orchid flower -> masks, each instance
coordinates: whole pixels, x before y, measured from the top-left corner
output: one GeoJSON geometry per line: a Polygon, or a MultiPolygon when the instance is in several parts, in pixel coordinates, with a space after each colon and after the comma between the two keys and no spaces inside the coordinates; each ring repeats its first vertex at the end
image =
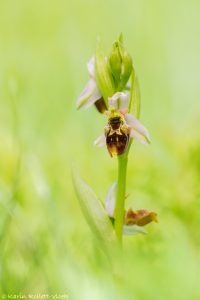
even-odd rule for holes
{"type": "MultiPolygon", "coordinates": [[[[113,96],[108,98],[109,111],[106,111],[106,115],[112,119],[113,117],[115,118],[117,116],[121,118],[120,132],[119,130],[118,135],[116,138],[118,142],[118,146],[116,141],[113,140],[113,143],[108,144],[108,138],[105,133],[96,139],[94,143],[95,145],[101,147],[107,145],[109,153],[110,151],[111,156],[115,154],[121,154],[125,151],[127,147],[124,147],[124,151],[121,153],[118,152],[123,142],[125,143],[125,134],[127,135],[128,139],[133,138],[137,140],[142,144],[146,144],[150,143],[150,136],[148,131],[140,122],[135,116],[128,113],[129,92],[116,92],[113,96]]],[[[105,128],[105,132],[106,132],[108,124],[105,128]]]]}
{"type": "MultiPolygon", "coordinates": [[[[123,234],[126,235],[130,235],[141,234],[139,233],[145,234],[147,233],[145,229],[141,228],[142,227],[152,222],[152,221],[157,222],[157,215],[155,212],[149,211],[145,209],[136,210],[132,210],[130,207],[124,214],[123,234]]],[[[105,201],[105,209],[109,217],[113,220],[115,219],[115,210],[116,194],[117,184],[115,181],[111,186],[107,194],[105,201]]]]}

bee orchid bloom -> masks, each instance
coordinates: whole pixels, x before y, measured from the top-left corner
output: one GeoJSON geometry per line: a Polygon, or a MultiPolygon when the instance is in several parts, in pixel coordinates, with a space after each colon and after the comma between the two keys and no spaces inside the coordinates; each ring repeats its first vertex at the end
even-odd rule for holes
{"type": "Polygon", "coordinates": [[[95,78],[95,60],[93,56],[87,64],[87,68],[90,78],[87,84],[82,92],[78,98],[76,104],[77,109],[86,109],[90,107],[94,104],[99,112],[103,113],[106,109],[106,106],[101,94],[97,86],[95,78]]]}
{"type": "Polygon", "coordinates": [[[128,113],[129,93],[127,92],[118,92],[108,99],[109,109],[110,110],[105,113],[108,117],[108,123],[105,128],[105,133],[96,139],[94,143],[97,146],[101,147],[107,145],[108,150],[111,156],[123,154],[126,151],[130,138],[134,138],[143,144],[150,144],[150,136],[148,131],[140,122],[136,117],[128,113]]]}
{"type": "MultiPolygon", "coordinates": [[[[124,217],[123,234],[126,235],[134,235],[136,234],[143,233],[143,234],[147,233],[142,227],[154,221],[154,222],[158,222],[157,219],[157,214],[154,212],[149,211],[145,209],[135,210],[135,211],[130,208],[128,210],[124,212],[124,217]]],[[[113,220],[115,220],[115,206],[116,192],[117,184],[115,181],[110,188],[106,197],[105,202],[105,209],[109,217],[113,220]]]]}

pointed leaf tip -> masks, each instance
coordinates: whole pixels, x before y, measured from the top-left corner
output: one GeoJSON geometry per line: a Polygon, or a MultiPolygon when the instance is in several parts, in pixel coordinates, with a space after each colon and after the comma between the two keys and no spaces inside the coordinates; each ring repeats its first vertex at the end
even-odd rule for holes
{"type": "Polygon", "coordinates": [[[83,180],[80,176],[76,169],[74,165],[72,167],[72,176],[74,188],[80,205],[81,209],[90,228],[93,232],[96,237],[108,248],[114,246],[116,239],[115,233],[111,222],[102,204],[97,197],[93,190],[83,180]]]}

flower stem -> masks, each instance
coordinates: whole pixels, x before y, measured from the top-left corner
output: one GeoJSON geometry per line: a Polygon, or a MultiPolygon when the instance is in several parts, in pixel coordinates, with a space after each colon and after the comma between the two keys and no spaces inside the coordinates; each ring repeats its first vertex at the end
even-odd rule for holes
{"type": "Polygon", "coordinates": [[[117,187],[116,198],[115,217],[115,228],[116,234],[121,244],[122,241],[123,230],[124,218],[124,207],[125,203],[126,183],[126,176],[128,157],[127,153],[118,156],[118,178],[117,187]]]}

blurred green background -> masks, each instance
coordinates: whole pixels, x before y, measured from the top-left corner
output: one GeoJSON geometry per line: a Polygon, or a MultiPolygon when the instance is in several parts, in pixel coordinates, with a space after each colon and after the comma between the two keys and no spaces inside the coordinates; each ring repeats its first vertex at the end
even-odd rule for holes
{"type": "Polygon", "coordinates": [[[146,0],[103,1],[97,0],[74,1],[26,0],[0,0],[0,294],[25,294],[32,293],[67,294],[71,300],[106,299],[160,300],[167,299],[200,299],[200,135],[199,131],[200,117],[200,17],[200,2],[183,0],[172,1],[146,0]],[[159,216],[159,223],[149,225],[147,236],[125,237],[124,242],[124,253],[123,262],[122,277],[117,284],[113,279],[109,264],[99,248],[81,212],[71,184],[70,161],[76,161],[82,175],[103,201],[110,185],[116,176],[116,159],[111,159],[105,149],[93,148],[93,140],[101,133],[106,120],[92,108],[84,112],[75,110],[75,102],[88,79],[86,63],[94,53],[97,35],[101,37],[107,53],[120,32],[124,33],[126,47],[133,57],[140,84],[142,99],[141,120],[151,133],[152,143],[149,148],[136,143],[131,151],[128,172],[128,192],[127,207],[144,208],[156,211],[159,216]]]}

